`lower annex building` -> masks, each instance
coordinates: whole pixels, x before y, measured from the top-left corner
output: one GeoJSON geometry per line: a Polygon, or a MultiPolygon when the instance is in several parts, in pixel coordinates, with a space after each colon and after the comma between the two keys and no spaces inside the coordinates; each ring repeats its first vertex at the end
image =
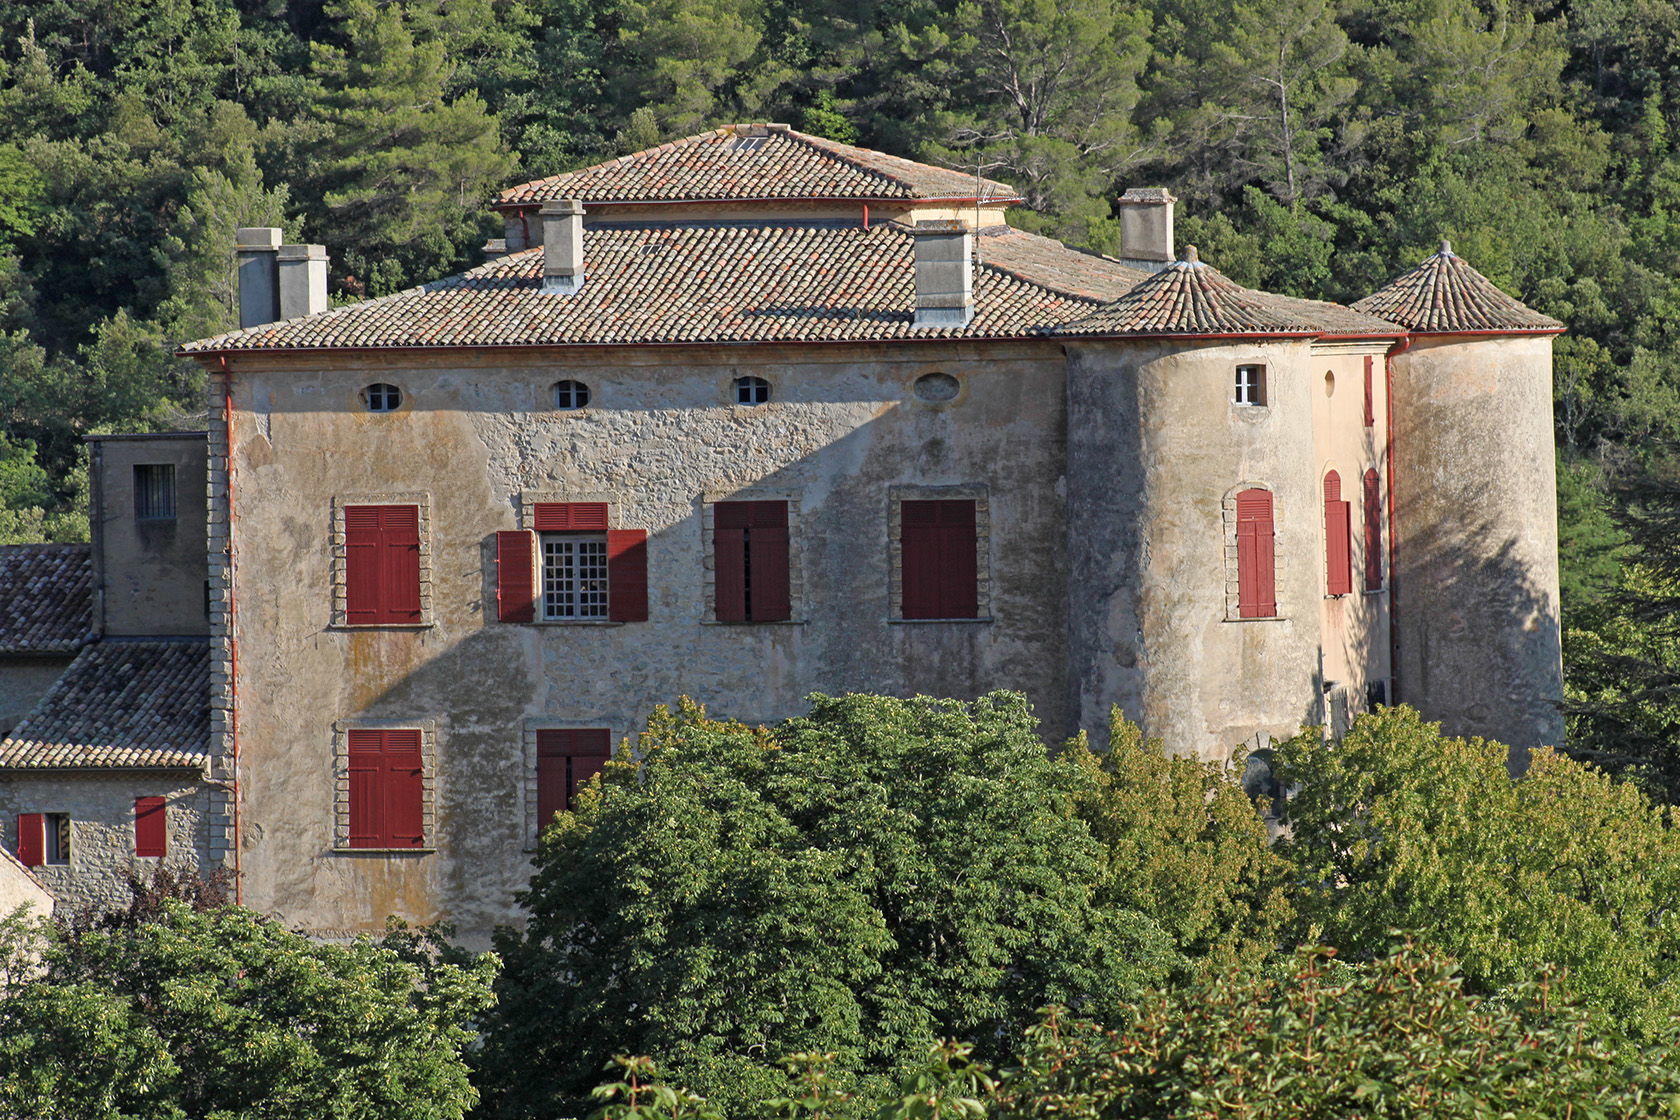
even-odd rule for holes
{"type": "Polygon", "coordinates": [[[472,942],[509,919],[541,825],[655,705],[688,693],[723,715],[768,722],[798,711],[809,691],[970,696],[999,687],[1028,693],[1051,739],[1102,726],[1116,704],[1177,749],[1215,758],[1386,702],[1410,702],[1452,730],[1534,747],[1562,736],[1551,398],[1551,321],[1502,292],[1447,248],[1350,308],[1241,288],[1174,241],[1172,196],[1146,188],[1122,196],[1123,255],[1103,257],[1009,227],[1010,187],[770,125],[733,126],[504,191],[493,203],[506,228],[479,268],[407,291],[329,310],[323,247],[282,244],[279,229],[238,231],[242,329],[182,346],[212,381],[206,436],[104,444],[91,622],[76,661],[0,746],[9,847],[35,853],[35,817],[69,818],[69,880],[104,881],[138,861],[177,858],[237,870],[244,903],[326,936],[381,928],[386,916],[449,921],[472,942]],[[144,563],[142,468],[174,462],[179,535],[202,549],[166,592],[116,579],[144,563]],[[129,702],[97,716],[117,676],[97,662],[126,643],[182,657],[171,685],[202,698],[142,726],[129,702]],[[164,797],[166,855],[138,855],[142,797],[164,797]],[[201,478],[205,504],[189,525],[184,498],[201,478]]]}

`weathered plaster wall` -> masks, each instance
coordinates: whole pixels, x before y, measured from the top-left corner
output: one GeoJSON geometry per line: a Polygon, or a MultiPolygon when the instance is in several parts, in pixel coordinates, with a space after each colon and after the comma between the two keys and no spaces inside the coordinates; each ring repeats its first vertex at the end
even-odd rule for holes
{"type": "Polygon", "coordinates": [[[70,664],[72,656],[44,656],[40,657],[0,657],[0,734],[9,733],[34,706],[70,664]]]}
{"type": "Polygon", "coordinates": [[[63,865],[45,865],[31,870],[52,893],[61,911],[121,906],[128,902],[128,876],[147,878],[163,865],[184,869],[202,869],[208,865],[206,818],[210,800],[209,789],[194,775],[176,771],[45,772],[33,773],[10,771],[0,783],[0,841],[9,851],[16,851],[18,813],[67,813],[71,819],[70,862],[63,865]],[[165,858],[135,856],[134,799],[140,796],[165,796],[168,833],[165,858]]]}
{"type": "Polygon", "coordinates": [[[1414,705],[1452,734],[1479,735],[1509,743],[1520,751],[1562,741],[1561,670],[1550,337],[1439,337],[1420,340],[1394,360],[1398,524],[1400,700],[1414,705]]]}
{"type": "Polygon", "coordinates": [[[201,432],[94,438],[92,464],[98,514],[94,525],[95,571],[100,594],[96,603],[103,633],[114,635],[188,635],[208,633],[205,584],[206,466],[206,436],[201,432]],[[139,520],[136,515],[134,473],[137,464],[174,464],[176,516],[169,520],[139,520]]]}
{"type": "Polygon", "coordinates": [[[1070,676],[1083,726],[1099,730],[1116,704],[1174,751],[1225,758],[1238,745],[1291,734],[1318,716],[1318,607],[1323,570],[1314,461],[1312,362],[1307,342],[1157,343],[1140,341],[1071,343],[1068,372],[1068,523],[1070,571],[1070,676]],[[1279,618],[1228,619],[1226,498],[1253,484],[1273,491],[1279,618]],[[1250,362],[1268,366],[1268,406],[1243,406],[1233,403],[1234,367],[1250,362]]]}
{"type": "Polygon", "coordinates": [[[0,851],[0,916],[9,915],[22,906],[31,910],[35,918],[51,915],[54,907],[52,896],[8,851],[0,851]]]}
{"type": "Polygon", "coordinates": [[[469,939],[512,917],[511,894],[527,876],[523,736],[532,720],[633,733],[653,705],[689,693],[725,715],[769,721],[797,711],[810,690],[970,696],[991,688],[1021,688],[1033,698],[1050,737],[1075,729],[1066,669],[1063,356],[1056,345],[978,345],[787,351],[657,350],[489,357],[480,363],[429,368],[403,354],[325,367],[237,365],[233,467],[246,903],[316,929],[379,928],[387,914],[452,920],[469,939]],[[493,533],[517,527],[520,500],[610,500],[616,526],[649,530],[649,623],[504,625],[495,621],[493,533]],[[435,851],[394,855],[333,852],[333,723],[357,720],[436,721],[435,851]],[[416,494],[428,496],[432,625],[419,629],[345,629],[332,627],[332,502],[416,494]],[[985,489],[989,521],[982,575],[990,617],[974,622],[896,622],[891,617],[892,502],[917,488],[985,489]],[[701,497],[785,496],[797,500],[795,621],[786,624],[720,625],[709,622],[701,497]],[[375,379],[400,385],[405,405],[388,416],[363,412],[356,393],[375,379]],[[937,370],[961,379],[957,399],[929,405],[912,393],[916,377],[937,370]],[[580,412],[555,412],[549,388],[561,376],[589,383],[593,404],[580,412]],[[770,405],[732,405],[731,379],[748,372],[772,381],[770,405]]]}

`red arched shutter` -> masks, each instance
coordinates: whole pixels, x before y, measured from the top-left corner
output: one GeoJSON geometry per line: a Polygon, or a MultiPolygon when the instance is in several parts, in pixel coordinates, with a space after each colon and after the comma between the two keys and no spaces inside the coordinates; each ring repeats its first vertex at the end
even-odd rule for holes
{"type": "Polygon", "coordinates": [[[1268,618],[1276,615],[1273,503],[1271,492],[1253,487],[1239,493],[1236,500],[1237,518],[1239,616],[1243,618],[1268,618]]]}
{"type": "Polygon", "coordinates": [[[1363,477],[1364,555],[1366,590],[1380,590],[1383,585],[1383,565],[1382,508],[1380,484],[1378,472],[1373,468],[1366,471],[1363,477]]]}
{"type": "Polygon", "coordinates": [[[1327,568],[1327,594],[1334,596],[1349,594],[1352,589],[1351,564],[1351,512],[1348,503],[1341,500],[1340,480],[1338,473],[1332,470],[1324,477],[1324,501],[1327,568]]]}

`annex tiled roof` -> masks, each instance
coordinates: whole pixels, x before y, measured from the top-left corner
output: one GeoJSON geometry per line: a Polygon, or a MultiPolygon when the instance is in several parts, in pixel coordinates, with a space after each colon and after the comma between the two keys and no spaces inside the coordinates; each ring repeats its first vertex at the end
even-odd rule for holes
{"type": "Polygon", "coordinates": [[[82,543],[0,546],[0,654],[36,654],[73,653],[90,639],[92,627],[93,572],[90,546],[82,543]]]}
{"type": "Polygon", "coordinates": [[[735,199],[836,199],[866,201],[984,198],[1001,202],[1019,201],[1019,194],[1007,184],[801,133],[782,125],[731,125],[602,163],[511,187],[496,197],[496,206],[519,206],[572,197],[586,203],[712,201],[735,199]]]}
{"type": "Polygon", "coordinates": [[[1141,336],[1229,334],[1279,335],[1354,334],[1399,334],[1393,323],[1334,304],[1291,298],[1244,288],[1198,259],[1195,246],[1186,246],[1184,258],[1151,275],[1093,313],[1068,323],[1060,333],[1088,335],[1136,335],[1141,336]]]}
{"type": "Polygon", "coordinates": [[[30,713],[0,745],[0,768],[21,769],[193,768],[200,767],[209,751],[209,640],[140,640],[106,639],[86,647],[30,713]]]}
{"type": "Polygon", "coordinates": [[[1547,332],[1564,330],[1564,324],[1529,308],[1500,289],[1451,251],[1450,243],[1443,241],[1439,252],[1425,259],[1418,267],[1352,305],[1354,309],[1378,315],[1422,333],[1499,332],[1547,332]]]}

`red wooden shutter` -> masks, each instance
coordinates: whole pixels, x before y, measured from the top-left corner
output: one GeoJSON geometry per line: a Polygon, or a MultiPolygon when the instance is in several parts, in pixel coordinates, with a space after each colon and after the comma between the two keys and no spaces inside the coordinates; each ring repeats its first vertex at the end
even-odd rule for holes
{"type": "Polygon", "coordinates": [[[423,814],[423,771],[420,730],[416,729],[351,729],[348,736],[350,793],[349,816],[349,842],[351,847],[382,848],[420,847],[424,841],[423,814]]]}
{"type": "Polygon", "coordinates": [[[648,617],[647,537],[646,530],[607,530],[609,618],[613,621],[626,622],[646,621],[648,617]]]}
{"type": "Polygon", "coordinates": [[[143,796],[136,798],[134,803],[135,821],[135,855],[143,857],[164,857],[166,853],[166,801],[162,796],[143,796]]]}
{"type": "Polygon", "coordinates": [[[16,853],[20,862],[28,867],[39,867],[45,863],[45,815],[40,813],[24,813],[17,816],[17,844],[16,853]]]}
{"type": "Polygon", "coordinates": [[[610,732],[605,729],[556,729],[538,731],[538,832],[548,826],[556,813],[570,810],[575,793],[582,783],[600,771],[611,752],[610,732]]]}
{"type": "Polygon", "coordinates": [[[1274,539],[1272,494],[1268,491],[1254,487],[1237,494],[1237,510],[1239,618],[1268,618],[1276,615],[1274,539]]]}
{"type": "Polygon", "coordinates": [[[1383,585],[1383,551],[1380,482],[1378,472],[1373,468],[1366,470],[1363,479],[1365,590],[1379,590],[1383,585]]]}
{"type": "Polygon", "coordinates": [[[716,619],[727,622],[749,621],[748,586],[748,538],[751,531],[750,519],[745,512],[746,502],[719,502],[713,506],[714,528],[714,582],[716,619]]]}
{"type": "Polygon", "coordinates": [[[786,501],[768,500],[717,503],[714,507],[715,578],[718,618],[722,621],[777,621],[791,618],[789,563],[788,512],[786,501]]]}
{"type": "Polygon", "coordinates": [[[410,624],[421,622],[419,508],[413,505],[345,506],[346,566],[346,622],[359,625],[410,624]]]}
{"type": "Polygon", "coordinates": [[[901,613],[903,618],[972,618],[978,615],[978,578],[976,504],[973,500],[930,500],[901,502],[901,613]]]}
{"type": "Polygon", "coordinates": [[[531,623],[535,617],[535,534],[525,531],[504,531],[496,533],[497,561],[497,581],[496,586],[498,621],[531,623]]]}
{"type": "Polygon", "coordinates": [[[377,730],[351,729],[348,733],[349,820],[349,845],[354,848],[383,848],[382,789],[383,781],[382,734],[377,730]]]}
{"type": "Polygon", "coordinates": [[[533,510],[532,526],[538,532],[605,532],[608,527],[609,508],[607,503],[589,502],[574,502],[570,503],[536,503],[533,510]]]}
{"type": "Polygon", "coordinates": [[[1364,361],[1363,374],[1364,382],[1364,424],[1367,428],[1373,427],[1375,422],[1374,401],[1374,360],[1372,356],[1365,356],[1364,361]]]}
{"type": "Polygon", "coordinates": [[[1339,475],[1334,471],[1329,471],[1324,478],[1324,505],[1327,569],[1327,593],[1332,596],[1348,594],[1352,589],[1351,562],[1351,513],[1349,503],[1341,500],[1339,475]]]}

